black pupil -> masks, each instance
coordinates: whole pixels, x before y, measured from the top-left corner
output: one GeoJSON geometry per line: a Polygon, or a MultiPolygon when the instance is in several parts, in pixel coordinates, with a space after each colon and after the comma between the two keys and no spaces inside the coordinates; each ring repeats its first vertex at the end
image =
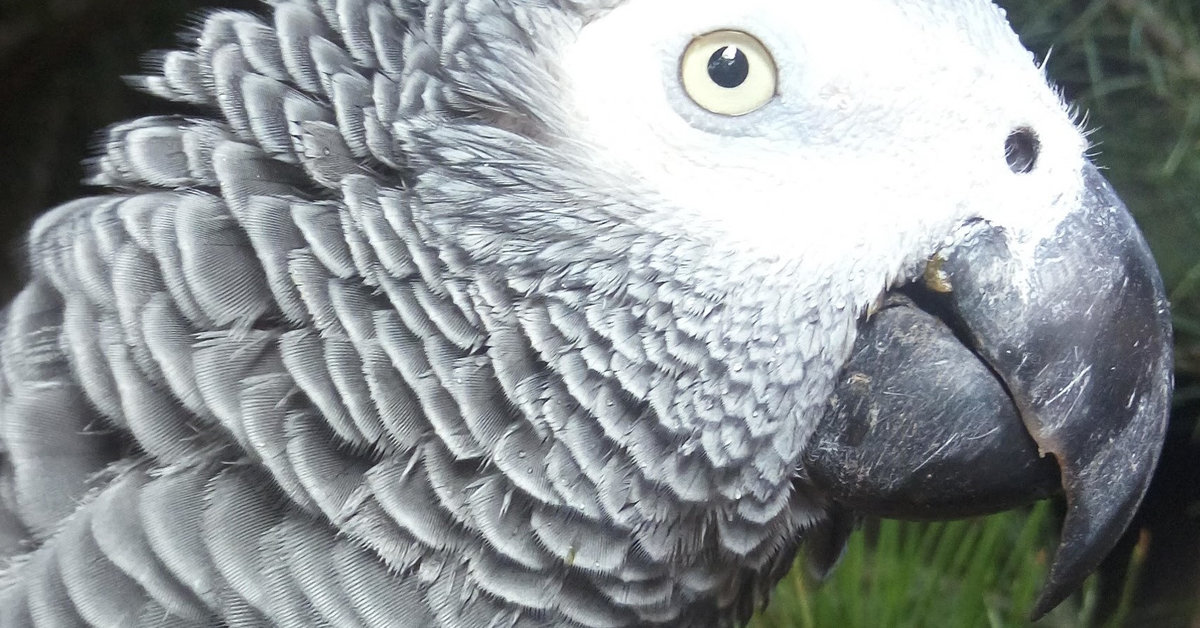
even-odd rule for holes
{"type": "Polygon", "coordinates": [[[724,46],[713,53],[708,62],[707,68],[709,77],[718,85],[725,88],[736,88],[745,82],[749,73],[749,63],[745,54],[735,46],[724,46]]]}

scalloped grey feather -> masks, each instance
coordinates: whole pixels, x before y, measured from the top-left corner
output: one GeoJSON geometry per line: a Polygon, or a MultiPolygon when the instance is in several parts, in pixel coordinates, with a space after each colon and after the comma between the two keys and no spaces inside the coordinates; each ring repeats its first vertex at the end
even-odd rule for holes
{"type": "Polygon", "coordinates": [[[582,243],[568,234],[579,221],[606,219],[552,209],[587,199],[589,170],[541,140],[556,134],[556,105],[537,87],[555,80],[537,57],[539,37],[552,37],[602,8],[464,0],[278,0],[265,16],[219,10],[206,16],[191,49],[162,54],[155,73],[134,79],[141,90],[206,111],[193,117],[146,117],[110,128],[88,180],[108,191],[58,207],[39,220],[28,238],[34,277],[4,314],[0,500],[0,625],[589,626],[728,624],[742,617],[791,562],[793,531],[821,515],[790,496],[788,463],[747,453],[778,436],[766,427],[753,433],[710,401],[695,399],[697,418],[672,425],[657,421],[664,374],[698,370],[725,384],[726,399],[749,399],[750,383],[724,373],[686,318],[722,307],[667,276],[627,289],[667,264],[635,230],[613,223],[609,239],[582,243]],[[631,305],[604,310],[586,305],[586,285],[613,285],[606,298],[631,305]],[[711,420],[723,427],[719,444],[697,447],[688,436],[711,420]],[[547,207],[538,224],[526,207],[547,207]]]}

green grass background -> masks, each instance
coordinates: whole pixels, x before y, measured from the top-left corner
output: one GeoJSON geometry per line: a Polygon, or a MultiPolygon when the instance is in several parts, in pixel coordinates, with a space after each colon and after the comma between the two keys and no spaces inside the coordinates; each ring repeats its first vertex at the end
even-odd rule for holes
{"type": "MultiPolygon", "coordinates": [[[[776,591],[774,602],[751,623],[754,628],[771,628],[977,626],[1020,626],[1026,624],[1050,556],[1043,545],[1052,533],[1055,517],[1046,503],[1031,509],[978,520],[922,524],[882,521],[853,537],[838,569],[824,584],[811,578],[801,561],[776,591]]],[[[1113,608],[1100,608],[1098,581],[1090,579],[1082,594],[1052,611],[1039,625],[1050,626],[1119,626],[1128,619],[1137,575],[1123,579],[1121,592],[1113,608]]]]}
{"type": "MultiPolygon", "coordinates": [[[[1046,626],[1129,626],[1200,627],[1200,446],[1196,428],[1200,411],[1200,0],[1003,0],[1019,33],[1040,59],[1048,56],[1047,73],[1088,116],[1096,159],[1133,210],[1152,245],[1171,293],[1177,337],[1177,400],[1169,440],[1156,478],[1133,530],[1084,590],[1038,624],[1046,626]]],[[[179,27],[204,6],[257,7],[256,0],[0,0],[0,246],[10,258],[0,266],[0,297],[6,298],[20,281],[20,235],[37,212],[80,194],[81,162],[96,131],[116,121],[171,108],[126,88],[118,77],[137,71],[142,52],[176,45],[179,27]]],[[[754,619],[759,628],[809,627],[1024,626],[1055,542],[1058,515],[1053,504],[1044,505],[979,520],[933,524],[869,522],[852,539],[843,563],[823,585],[806,577],[802,564],[781,584],[770,607],[754,619]]]]}

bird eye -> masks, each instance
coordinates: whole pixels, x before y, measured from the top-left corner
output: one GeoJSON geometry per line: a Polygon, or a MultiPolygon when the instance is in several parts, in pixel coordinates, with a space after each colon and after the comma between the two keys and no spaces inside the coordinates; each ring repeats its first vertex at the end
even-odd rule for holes
{"type": "Polygon", "coordinates": [[[684,89],[692,100],[701,107],[713,113],[730,116],[741,116],[759,109],[772,99],[776,93],[777,69],[772,56],[759,40],[742,31],[722,30],[703,35],[693,39],[681,57],[681,77],[684,89]]]}

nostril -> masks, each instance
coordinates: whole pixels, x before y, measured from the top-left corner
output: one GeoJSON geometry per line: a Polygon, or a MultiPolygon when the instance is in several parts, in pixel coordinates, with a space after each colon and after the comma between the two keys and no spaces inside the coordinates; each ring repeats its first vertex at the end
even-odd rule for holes
{"type": "Polygon", "coordinates": [[[1021,127],[1013,131],[1008,137],[1005,143],[1005,156],[1010,169],[1017,174],[1028,174],[1035,168],[1040,154],[1041,146],[1036,133],[1028,127],[1021,127]]]}

